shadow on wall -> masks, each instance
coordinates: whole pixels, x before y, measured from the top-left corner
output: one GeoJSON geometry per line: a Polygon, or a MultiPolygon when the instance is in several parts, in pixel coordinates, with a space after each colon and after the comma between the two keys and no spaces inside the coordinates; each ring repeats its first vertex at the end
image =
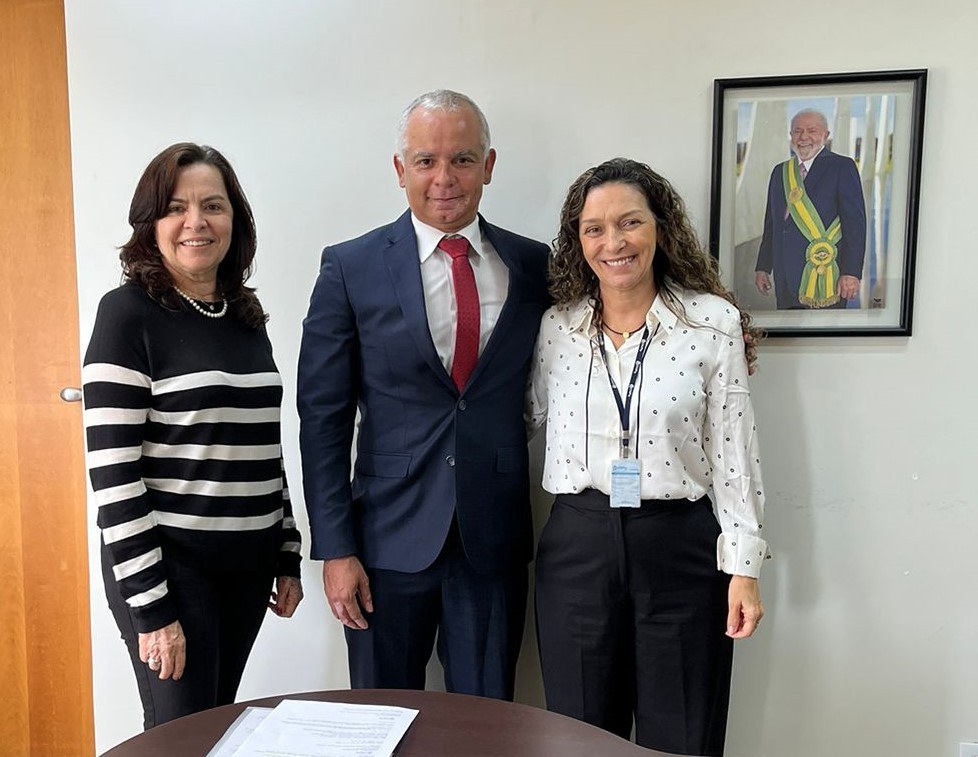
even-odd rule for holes
{"type": "MultiPolygon", "coordinates": [[[[790,709],[798,713],[800,727],[807,712],[817,712],[825,703],[816,701],[822,690],[810,674],[822,664],[819,660],[795,654],[790,630],[778,621],[782,618],[810,618],[812,623],[823,591],[815,560],[817,532],[812,523],[818,512],[812,509],[814,472],[810,470],[810,452],[807,437],[807,409],[797,362],[778,364],[778,387],[772,386],[765,373],[765,362],[784,346],[776,341],[761,342],[758,374],[750,379],[759,436],[766,503],[764,535],[771,546],[773,559],[766,561],[760,580],[765,616],[758,632],[749,640],[736,642],[733,680],[727,732],[727,757],[764,755],[771,733],[783,729],[784,723],[766,722],[769,713],[785,709],[786,705],[771,703],[771,682],[788,676],[793,682],[790,709]],[[774,445],[774,439],[791,438],[791,444],[774,445]],[[776,406],[763,398],[775,395],[780,399],[776,406]]],[[[759,239],[738,247],[738,254],[755,255],[759,239]],[[754,246],[745,253],[740,250],[754,246]]],[[[742,291],[755,291],[752,280],[742,291]]],[[[753,308],[752,302],[740,301],[744,308],[753,308]]]]}

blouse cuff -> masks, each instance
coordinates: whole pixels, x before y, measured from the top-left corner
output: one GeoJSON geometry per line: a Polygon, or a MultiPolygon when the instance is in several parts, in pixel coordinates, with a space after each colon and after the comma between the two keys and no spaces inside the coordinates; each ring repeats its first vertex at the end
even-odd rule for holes
{"type": "Polygon", "coordinates": [[[717,569],[732,575],[742,575],[755,578],[759,576],[761,565],[764,560],[770,557],[768,546],[765,540],[758,537],[743,534],[729,535],[723,532],[717,539],[717,569]]]}

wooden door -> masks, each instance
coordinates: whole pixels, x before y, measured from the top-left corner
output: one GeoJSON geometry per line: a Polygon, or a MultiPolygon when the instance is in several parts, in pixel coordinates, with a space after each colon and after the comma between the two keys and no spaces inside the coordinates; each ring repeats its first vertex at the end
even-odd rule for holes
{"type": "Polygon", "coordinates": [[[90,755],[94,751],[86,514],[80,403],[65,404],[57,393],[65,385],[79,386],[78,316],[73,226],[64,11],[62,0],[1,0],[0,5],[0,347],[0,687],[0,751],[5,755],[90,755]]]}

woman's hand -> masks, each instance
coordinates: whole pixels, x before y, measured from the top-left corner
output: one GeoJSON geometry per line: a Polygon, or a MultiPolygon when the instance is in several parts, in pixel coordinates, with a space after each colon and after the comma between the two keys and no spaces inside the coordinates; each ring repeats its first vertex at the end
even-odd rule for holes
{"type": "Polygon", "coordinates": [[[279,617],[291,618],[303,596],[301,581],[297,578],[289,576],[278,576],[276,580],[276,589],[271,594],[271,599],[268,605],[269,609],[279,617]]]}
{"type": "Polygon", "coordinates": [[[728,592],[728,613],[726,635],[734,639],[741,639],[750,637],[756,630],[764,613],[760,597],[757,579],[745,576],[733,575],[730,580],[728,592]]]}
{"type": "Polygon", "coordinates": [[[182,677],[185,668],[186,656],[186,640],[179,621],[174,622],[154,632],[138,634],[139,652],[140,660],[147,664],[151,671],[159,671],[159,680],[169,679],[178,680],[182,677]]]}

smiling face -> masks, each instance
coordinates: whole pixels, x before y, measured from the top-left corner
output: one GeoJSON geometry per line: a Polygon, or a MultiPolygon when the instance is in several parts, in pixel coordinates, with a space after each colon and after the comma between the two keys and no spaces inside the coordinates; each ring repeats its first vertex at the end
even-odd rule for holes
{"type": "Polygon", "coordinates": [[[218,267],[228,251],[231,241],[233,213],[222,176],[216,167],[205,163],[195,163],[180,170],[164,216],[155,222],[156,241],[166,268],[177,286],[189,293],[208,294],[214,291],[218,267]]]}
{"type": "Polygon", "coordinates": [[[814,156],[828,140],[829,132],[822,118],[813,113],[803,113],[795,117],[791,124],[790,136],[792,149],[798,156],[801,161],[806,161],[814,156]]]}
{"type": "Polygon", "coordinates": [[[453,111],[416,109],[409,117],[404,135],[405,143],[403,155],[394,155],[394,163],[400,185],[406,190],[408,203],[415,217],[424,223],[447,233],[456,232],[471,223],[476,217],[484,185],[490,183],[496,152],[490,149],[485,155],[480,139],[480,122],[476,113],[467,105],[453,111]]]}
{"type": "Polygon", "coordinates": [[[621,183],[606,183],[591,189],[586,196],[579,223],[579,237],[585,259],[598,278],[602,296],[613,291],[623,293],[654,293],[655,289],[652,273],[652,263],[657,243],[657,224],[644,194],[634,186],[621,183]]]}

